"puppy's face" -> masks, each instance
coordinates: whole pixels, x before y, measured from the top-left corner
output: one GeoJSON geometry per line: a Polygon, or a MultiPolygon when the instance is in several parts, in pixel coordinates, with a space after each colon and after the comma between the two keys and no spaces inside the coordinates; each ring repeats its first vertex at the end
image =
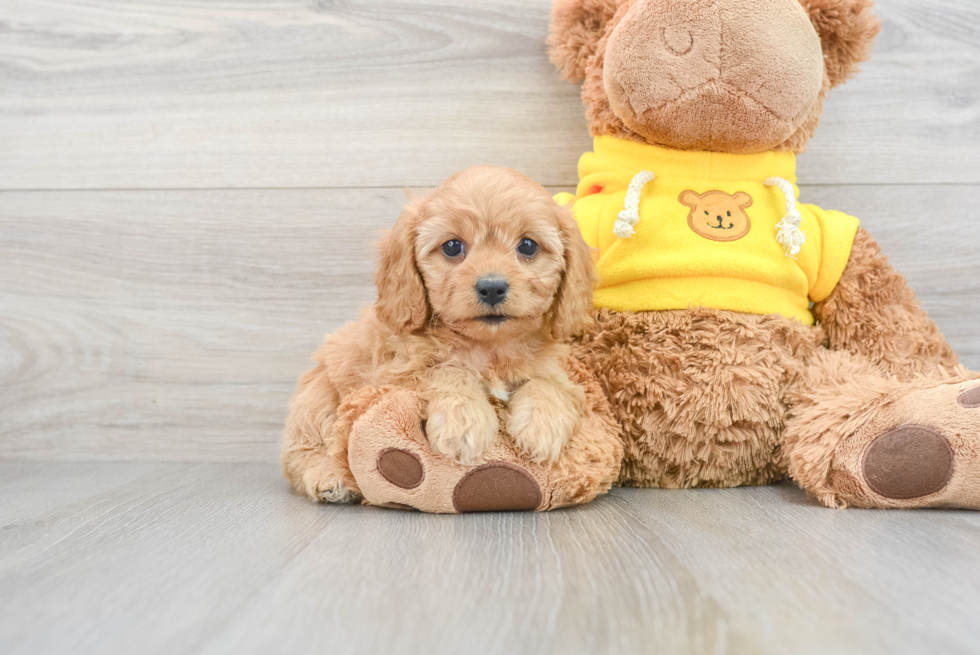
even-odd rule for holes
{"type": "MultiPolygon", "coordinates": [[[[456,331],[476,341],[497,341],[543,329],[562,332],[586,321],[591,300],[592,273],[590,253],[567,210],[557,205],[542,187],[509,169],[475,167],[456,174],[401,218],[413,222],[412,229],[399,236],[397,224],[385,248],[398,247],[394,239],[411,240],[412,258],[423,286],[429,318],[436,317],[456,331]]],[[[379,306],[385,302],[379,270],[379,306]]]]}
{"type": "Polygon", "coordinates": [[[416,257],[433,312],[456,330],[475,340],[491,340],[539,329],[558,292],[564,268],[565,250],[550,199],[521,184],[521,187],[491,191],[453,186],[432,198],[418,231],[416,257]]]}

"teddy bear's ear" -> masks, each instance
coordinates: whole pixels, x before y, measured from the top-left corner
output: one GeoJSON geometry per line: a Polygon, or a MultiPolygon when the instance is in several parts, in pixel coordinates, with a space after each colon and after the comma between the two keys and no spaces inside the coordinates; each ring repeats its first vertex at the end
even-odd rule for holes
{"type": "Polygon", "coordinates": [[[873,0],[800,0],[821,39],[825,63],[831,86],[838,86],[846,81],[857,72],[859,65],[870,57],[874,40],[881,28],[881,21],[873,12],[873,0]]]}
{"type": "Polygon", "coordinates": [[[552,11],[548,42],[550,59],[566,79],[577,82],[584,78],[589,59],[595,54],[597,46],[603,35],[607,24],[614,16],[622,0],[555,0],[552,11]]]}
{"type": "Polygon", "coordinates": [[[743,192],[737,192],[733,197],[738,207],[744,209],[749,207],[753,205],[753,200],[751,196],[747,193],[743,192]]]}
{"type": "Polygon", "coordinates": [[[691,189],[686,191],[682,192],[679,198],[680,203],[691,208],[696,208],[702,198],[702,196],[691,189]]]}

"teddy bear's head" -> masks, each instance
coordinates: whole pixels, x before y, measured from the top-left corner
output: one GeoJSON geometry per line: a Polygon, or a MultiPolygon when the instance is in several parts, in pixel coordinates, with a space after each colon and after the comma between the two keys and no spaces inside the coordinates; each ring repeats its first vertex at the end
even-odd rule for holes
{"type": "Polygon", "coordinates": [[[872,43],[881,26],[872,9],[873,0],[555,0],[549,42],[552,62],[572,81],[584,80],[582,94],[592,135],[610,135],[679,149],[742,153],[760,152],[772,149],[801,152],[816,127],[827,91],[847,80],[870,55],[872,43]]]}

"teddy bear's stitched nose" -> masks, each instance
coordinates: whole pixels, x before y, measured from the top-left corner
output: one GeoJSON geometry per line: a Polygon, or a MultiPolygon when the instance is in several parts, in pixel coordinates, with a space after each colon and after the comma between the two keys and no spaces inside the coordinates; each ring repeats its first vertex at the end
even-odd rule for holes
{"type": "Polygon", "coordinates": [[[693,50],[694,40],[692,32],[688,28],[677,26],[670,26],[662,28],[661,34],[662,39],[668,49],[676,55],[685,55],[689,53],[693,50]]]}

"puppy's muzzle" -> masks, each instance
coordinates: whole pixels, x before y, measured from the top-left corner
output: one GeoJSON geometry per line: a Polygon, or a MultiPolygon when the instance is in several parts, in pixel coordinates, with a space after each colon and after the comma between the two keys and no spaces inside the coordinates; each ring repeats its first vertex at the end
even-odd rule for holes
{"type": "Polygon", "coordinates": [[[491,277],[485,277],[480,279],[476,283],[475,288],[479,302],[492,307],[504,302],[506,299],[509,287],[508,283],[503,279],[491,277]]]}

